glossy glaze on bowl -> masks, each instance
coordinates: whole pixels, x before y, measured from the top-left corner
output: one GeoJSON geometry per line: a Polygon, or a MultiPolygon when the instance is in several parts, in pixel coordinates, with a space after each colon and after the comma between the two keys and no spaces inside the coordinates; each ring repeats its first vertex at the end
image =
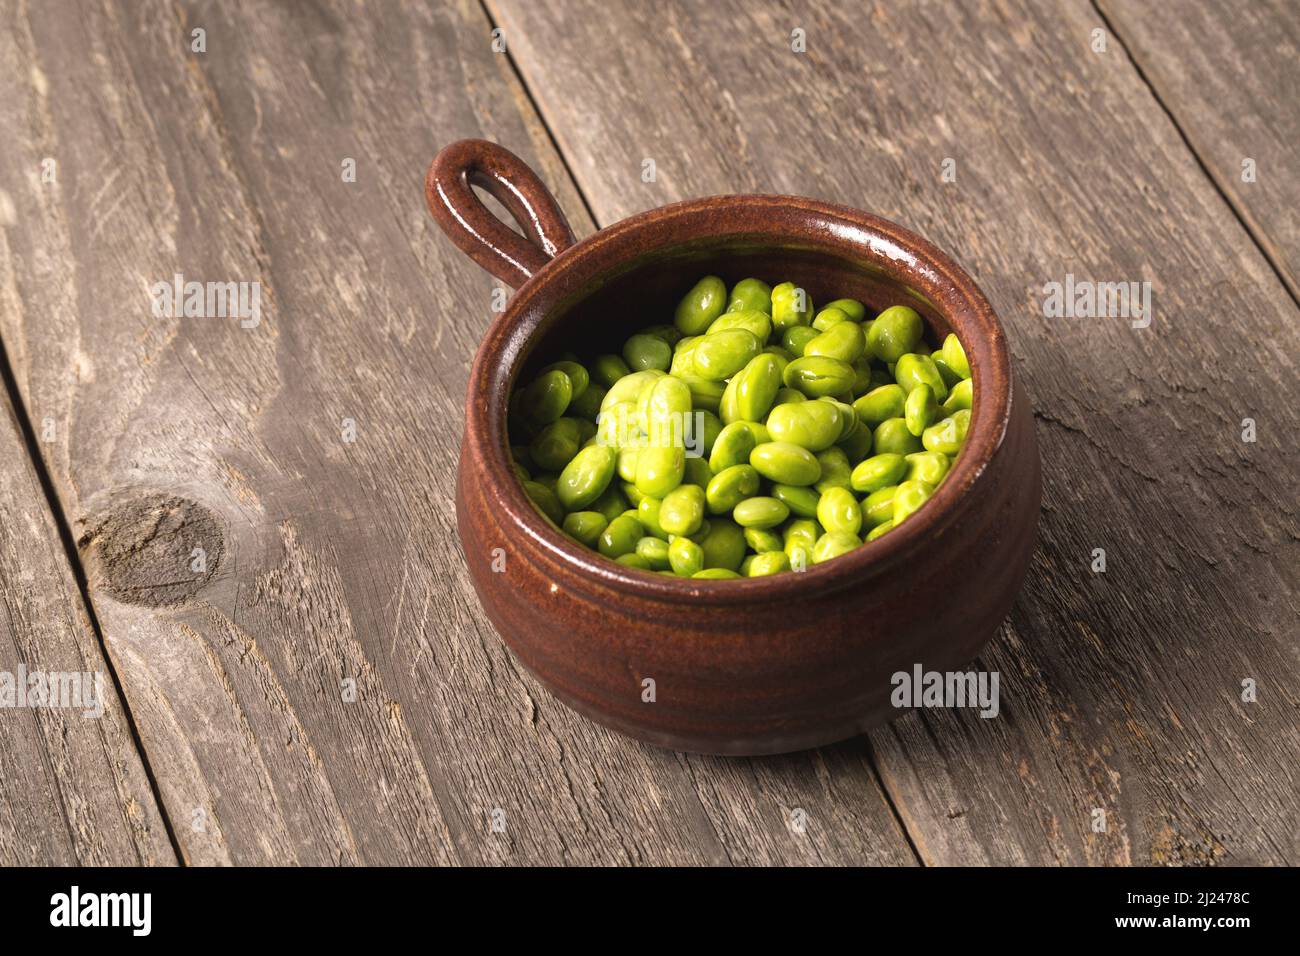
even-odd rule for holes
{"type": "Polygon", "coordinates": [[[753,195],[714,197],[666,206],[629,218],[569,247],[556,240],[557,224],[541,222],[555,202],[522,163],[492,144],[468,140],[435,158],[425,190],[436,218],[480,263],[508,282],[527,279],[485,336],[471,370],[457,491],[458,525],[469,571],[486,613],[518,658],[559,697],[595,720],[631,736],[677,749],[726,754],[775,753],[825,744],[857,733],[901,713],[889,704],[895,671],[958,669],[975,657],[1010,610],[1034,548],[1040,497],[1039,463],[1029,403],[1015,382],[1002,330],[987,301],[961,269],[932,245],[894,224],[859,211],[798,197],[753,195]],[[877,309],[907,301],[926,318],[932,342],[954,330],[964,344],[972,366],[977,401],[965,449],[931,500],[898,529],[846,556],[799,573],[714,583],[654,575],[608,561],[551,527],[531,505],[510,468],[505,403],[518,378],[565,347],[574,330],[612,345],[638,327],[670,320],[672,306],[700,275],[712,272],[731,282],[748,275],[801,284],[817,302],[850,295],[877,309]],[[471,192],[454,186],[471,181],[505,193],[538,252],[547,240],[558,254],[505,252],[482,225],[465,230],[478,213],[455,205],[469,201],[488,214],[471,192]],[[476,166],[511,167],[509,187],[476,166]]]}

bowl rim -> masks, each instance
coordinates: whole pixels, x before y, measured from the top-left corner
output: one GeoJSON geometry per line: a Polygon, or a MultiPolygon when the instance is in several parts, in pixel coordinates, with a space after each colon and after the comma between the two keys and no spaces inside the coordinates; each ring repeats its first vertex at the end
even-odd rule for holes
{"type": "Polygon", "coordinates": [[[563,250],[521,287],[485,333],[470,370],[463,454],[473,454],[486,472],[483,489],[502,518],[552,564],[627,594],[658,601],[714,605],[741,605],[809,597],[851,586],[888,571],[954,523],[1007,435],[1012,405],[1012,370],[1004,331],[990,303],[964,269],[933,244],[896,223],[857,209],[803,197],[765,194],[736,194],[689,200],[651,209],[616,222],[563,250]],[[888,278],[914,288],[958,333],[970,362],[977,396],[963,453],[932,497],[901,526],[851,552],[802,571],[754,578],[704,580],[671,576],[624,566],[572,540],[538,513],[512,469],[506,423],[508,396],[531,344],[552,308],[571,295],[579,298],[595,278],[612,273],[650,251],[730,238],[798,242],[824,254],[860,258],[881,269],[888,278]]]}

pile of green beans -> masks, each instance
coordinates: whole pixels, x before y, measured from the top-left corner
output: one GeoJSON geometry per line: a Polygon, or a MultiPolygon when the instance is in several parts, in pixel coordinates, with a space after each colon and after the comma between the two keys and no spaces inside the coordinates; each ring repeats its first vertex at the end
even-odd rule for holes
{"type": "Polygon", "coordinates": [[[665,574],[702,579],[770,575],[825,562],[885,535],[924,505],[947,475],[967,436],[973,400],[971,370],[959,338],[950,334],[936,351],[925,345],[923,318],[909,306],[893,305],[869,320],[862,302],[839,298],[815,312],[808,294],[788,281],[774,287],[748,277],[730,289],[715,275],[702,278],[677,305],[673,323],[643,329],[626,340],[621,355],[598,354],[584,364],[573,354],[563,356],[512,395],[508,424],[515,469],[536,509],[571,538],[624,565],[665,574]]]}

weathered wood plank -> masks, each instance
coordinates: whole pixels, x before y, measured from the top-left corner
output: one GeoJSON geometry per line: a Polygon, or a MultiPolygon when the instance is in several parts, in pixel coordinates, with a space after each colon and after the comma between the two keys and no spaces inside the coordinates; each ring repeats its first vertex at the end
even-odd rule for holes
{"type": "MultiPolygon", "coordinates": [[[[1016,610],[979,665],[1000,672],[1002,712],[997,720],[953,710],[910,715],[871,737],[883,779],[923,859],[938,863],[1052,863],[1297,862],[1300,675],[1300,535],[1294,457],[1300,390],[1300,322],[1287,292],[1201,170],[1113,37],[1102,54],[1090,46],[1102,18],[1086,3],[856,4],[627,4],[488,0],[534,97],[600,224],[669,201],[710,193],[756,191],[807,194],[862,207],[909,225],[958,256],[997,305],[1038,415],[1046,485],[1040,549],[1016,610]],[[1097,282],[1151,282],[1155,322],[1143,329],[1122,318],[1045,318],[1044,287],[1069,275],[1097,282]],[[1246,678],[1258,682],[1258,702],[1240,699],[1246,678]],[[806,31],[807,53],[791,52],[794,29],[806,31]],[[1258,441],[1242,442],[1245,418],[1257,421],[1258,441]],[[1106,550],[1106,572],[1092,572],[1093,549],[1106,550]],[[656,162],[656,181],[641,178],[646,159],[656,162]]],[[[1274,172],[1295,177],[1289,154],[1274,172]]]]}
{"type": "Polygon", "coordinates": [[[309,5],[79,5],[71,17],[44,3],[19,7],[4,34],[6,127],[17,134],[0,159],[0,180],[18,209],[5,263],[14,277],[1,328],[27,405],[64,426],[70,440],[49,453],[50,468],[80,537],[94,602],[185,857],[192,862],[576,862],[916,861],[859,746],[751,766],[679,756],[624,741],[571,714],[518,670],[477,607],[456,541],[452,498],[467,365],[491,313],[492,282],[438,235],[422,204],[422,173],[437,147],[463,135],[500,139],[534,163],[571,212],[583,208],[507,60],[490,49],[490,22],[477,4],[353,6],[340,1],[309,5]],[[153,316],[148,289],[178,272],[188,280],[260,282],[262,320],[153,316]],[[39,189],[32,178],[44,155],[59,158],[59,188],[39,189]],[[811,817],[803,835],[786,825],[794,807],[811,817]],[[206,30],[206,53],[189,49],[194,28],[206,30]],[[345,160],[356,160],[356,182],[342,179],[345,160]]]}
{"type": "Polygon", "coordinates": [[[1295,149],[1300,136],[1300,9],[1293,0],[1264,0],[1247,4],[1205,3],[1183,0],[1158,5],[1130,0],[1099,0],[1099,5],[1214,180],[1282,275],[1293,296],[1300,301],[1300,179],[1296,174],[1295,149]]]}
{"type": "MultiPolygon", "coordinates": [[[[108,667],[85,610],[56,527],[7,398],[0,393],[0,865],[172,865],[177,861],[108,667]]],[[[8,305],[13,287],[0,272],[0,302],[8,305]]],[[[7,244],[0,230],[0,248],[7,244]]]]}

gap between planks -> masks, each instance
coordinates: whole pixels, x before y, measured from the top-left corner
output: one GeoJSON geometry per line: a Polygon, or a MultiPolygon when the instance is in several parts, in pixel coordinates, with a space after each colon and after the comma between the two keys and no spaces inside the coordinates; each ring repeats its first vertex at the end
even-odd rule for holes
{"type": "Polygon", "coordinates": [[[1097,0],[1090,0],[1091,5],[1107,30],[1117,41],[1126,58],[1160,110],[1164,113],[1203,175],[1225,203],[1288,294],[1293,303],[1300,309],[1300,289],[1294,284],[1279,259],[1275,250],[1249,212],[1221,182],[1214,172],[1209,162],[1197,148],[1188,130],[1160,93],[1125,38],[1097,0]]]}
{"type": "Polygon", "coordinates": [[[127,696],[116,666],[103,635],[99,620],[90,597],[87,578],[70,526],[39,448],[29,412],[21,394],[6,346],[0,337],[0,376],[21,435],[22,443],[42,490],[45,505],[54,521],[64,556],[67,561],[77,588],[76,599],[80,601],[121,708],[132,742],[140,761],[171,848],[179,866],[188,865],[178,840],[127,696]]]}

